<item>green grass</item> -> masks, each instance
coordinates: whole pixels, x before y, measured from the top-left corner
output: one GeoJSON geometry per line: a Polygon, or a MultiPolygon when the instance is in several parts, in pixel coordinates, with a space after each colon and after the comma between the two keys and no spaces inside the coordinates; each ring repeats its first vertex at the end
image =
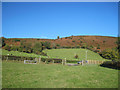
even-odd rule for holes
{"type": "MultiPolygon", "coordinates": [[[[42,51],[48,54],[47,55],[51,58],[55,58],[64,59],[66,58],[68,60],[85,60],[86,55],[86,49],[48,49],[50,50],[47,49],[42,51]],[[75,59],[74,57],[76,53],[78,55],[78,59],[75,59]]],[[[2,49],[2,55],[9,55],[7,54],[11,55],[12,54],[14,56],[18,56],[33,57],[39,57],[42,56],[40,57],[45,58],[48,56],[43,56],[32,53],[27,53],[15,51],[9,51],[2,49]]],[[[87,60],[107,60],[103,58],[98,54],[92,51],[88,50],[87,51],[88,51],[87,54],[87,60]]]]}
{"type": "MultiPolygon", "coordinates": [[[[86,55],[86,49],[51,49],[49,50],[47,49],[42,52],[48,53],[46,54],[50,57],[61,58],[62,59],[66,58],[68,60],[78,60],[74,58],[75,54],[79,55],[78,56],[78,59],[81,60],[85,60],[86,55]]],[[[88,50],[87,51],[88,51],[87,54],[87,60],[106,60],[103,58],[98,54],[92,51],[88,50]]]]}
{"type": "Polygon", "coordinates": [[[2,49],[2,55],[9,55],[7,54],[11,55],[12,54],[14,56],[18,56],[31,57],[40,57],[40,56],[44,58],[47,56],[43,56],[32,53],[27,53],[15,51],[9,51],[2,49]]]}
{"type": "Polygon", "coordinates": [[[2,66],[2,87],[5,88],[117,88],[118,86],[118,70],[101,67],[97,65],[93,65],[77,66],[64,66],[60,64],[24,64],[21,62],[16,62],[8,61],[10,62],[3,61],[2,66]]]}

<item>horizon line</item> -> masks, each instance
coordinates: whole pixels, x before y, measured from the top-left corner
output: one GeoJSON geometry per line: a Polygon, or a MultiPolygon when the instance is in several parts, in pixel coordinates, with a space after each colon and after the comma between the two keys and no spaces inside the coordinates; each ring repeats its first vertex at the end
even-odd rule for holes
{"type": "MultiPolygon", "coordinates": [[[[1,36],[0,38],[2,38],[2,37],[10,39],[10,38],[15,39],[19,38],[24,39],[31,39],[29,38],[34,39],[58,39],[56,38],[48,38],[36,37],[14,37],[16,38],[12,37],[7,37],[1,36]]],[[[111,36],[99,35],[70,35],[72,36],[67,36],[65,37],[78,36],[95,36],[108,37],[119,37],[117,36],[111,36]]],[[[64,37],[59,37],[62,38],[66,38],[64,37]]],[[[58,34],[58,36],[59,36],[59,35],[58,34]]],[[[56,37],[57,37],[57,36],[56,35],[56,37]]]]}

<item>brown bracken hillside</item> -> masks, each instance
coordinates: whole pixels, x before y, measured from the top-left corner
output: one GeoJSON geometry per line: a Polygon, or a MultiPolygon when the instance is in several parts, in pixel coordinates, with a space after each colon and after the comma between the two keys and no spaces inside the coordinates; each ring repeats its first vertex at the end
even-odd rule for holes
{"type": "Polygon", "coordinates": [[[97,49],[101,51],[105,49],[113,48],[117,47],[116,40],[117,42],[117,37],[101,36],[71,36],[69,37],[65,37],[57,39],[43,39],[27,38],[22,39],[24,38],[7,38],[5,39],[5,43],[11,46],[20,46],[20,43],[24,41],[28,43],[32,43],[34,46],[34,43],[39,42],[43,42],[47,41],[51,43],[51,47],[55,45],[62,47],[75,47],[79,46],[77,47],[82,47],[82,45],[93,46],[94,50],[95,48],[96,50],[99,45],[100,49],[97,49]],[[15,39],[19,40],[16,42],[14,42],[15,39]]]}

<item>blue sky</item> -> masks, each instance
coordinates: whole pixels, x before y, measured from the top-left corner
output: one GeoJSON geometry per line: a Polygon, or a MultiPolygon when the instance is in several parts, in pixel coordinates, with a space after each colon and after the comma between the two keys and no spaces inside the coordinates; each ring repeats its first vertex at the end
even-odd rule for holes
{"type": "Polygon", "coordinates": [[[117,37],[118,33],[118,3],[116,2],[55,2],[15,2],[3,2],[2,5],[2,35],[7,38],[47,38],[54,39],[58,37],[56,36],[64,37],[74,35],[93,35],[112,36],[117,37]]]}

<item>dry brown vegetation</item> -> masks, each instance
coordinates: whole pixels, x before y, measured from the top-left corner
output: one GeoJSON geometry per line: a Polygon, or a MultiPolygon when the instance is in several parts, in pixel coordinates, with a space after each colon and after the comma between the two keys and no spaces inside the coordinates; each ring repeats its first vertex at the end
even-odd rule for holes
{"type": "Polygon", "coordinates": [[[80,47],[84,44],[85,44],[90,47],[91,46],[93,46],[94,49],[98,49],[97,48],[99,44],[100,49],[97,50],[101,50],[101,51],[105,49],[113,48],[117,46],[116,41],[117,41],[117,37],[100,36],[71,36],[69,37],[65,37],[57,39],[42,39],[28,38],[22,39],[24,38],[7,38],[5,39],[5,43],[11,46],[19,46],[21,42],[26,42],[34,44],[34,43],[39,42],[43,42],[47,41],[51,43],[51,47],[53,47],[55,45],[59,45],[61,47],[74,47],[78,46],[80,47]]]}

